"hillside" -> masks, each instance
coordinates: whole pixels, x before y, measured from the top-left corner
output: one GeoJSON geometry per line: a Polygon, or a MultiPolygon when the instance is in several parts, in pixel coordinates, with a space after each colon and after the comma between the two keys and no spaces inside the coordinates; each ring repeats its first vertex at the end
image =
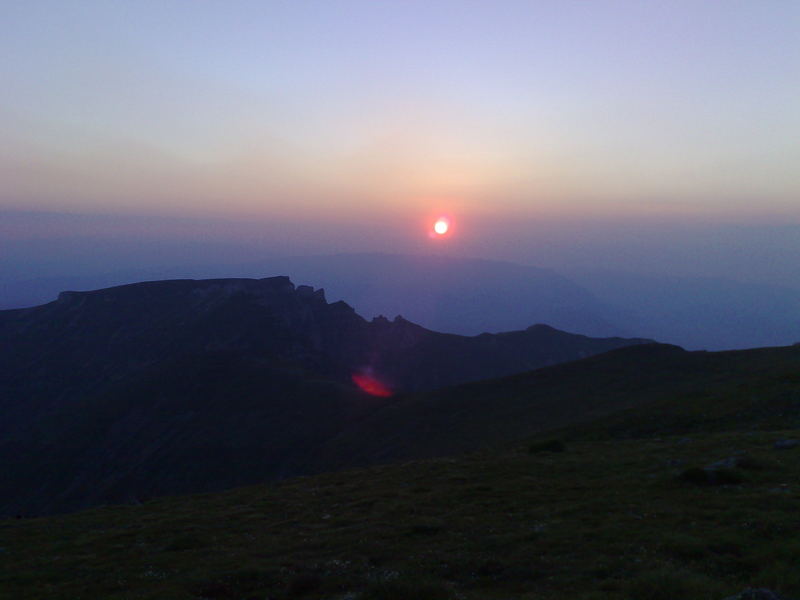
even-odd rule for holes
{"type": "Polygon", "coordinates": [[[66,394],[64,384],[85,386],[90,382],[116,378],[171,357],[208,352],[232,352],[264,357],[309,368],[331,378],[347,381],[355,370],[371,370],[397,391],[423,389],[502,375],[573,359],[648,340],[612,338],[596,339],[556,331],[546,326],[531,327],[523,332],[467,337],[433,332],[399,317],[392,321],[379,317],[368,322],[342,301],[327,303],[323,290],[293,285],[286,276],[263,279],[176,280],[139,283],[88,292],[63,292],[57,301],[34,308],[0,311],[0,355],[4,371],[17,378],[27,370],[38,369],[45,380],[38,383],[48,387],[51,374],[61,378],[49,393],[66,394]]]}
{"type": "Polygon", "coordinates": [[[573,385],[609,398],[624,392],[638,406],[520,443],[464,455],[295,479],[278,485],[249,487],[219,494],[155,500],[139,506],[108,507],[63,517],[0,522],[0,588],[11,598],[294,599],[419,600],[553,600],[571,598],[602,600],[723,600],[749,587],[770,588],[788,598],[800,596],[800,578],[796,569],[800,460],[800,446],[784,441],[800,435],[800,347],[717,354],[692,353],[656,346],[617,352],[540,372],[456,389],[502,401],[511,386],[536,388],[536,379],[545,380],[537,395],[558,397],[573,385]],[[654,397],[653,389],[673,376],[677,385],[654,397]],[[623,375],[632,368],[640,375],[628,383],[623,375]]]}
{"type": "Polygon", "coordinates": [[[451,454],[454,450],[471,451],[523,437],[539,431],[568,427],[575,434],[580,423],[589,422],[592,435],[631,437],[647,434],[674,435],[690,431],[746,430],[774,414],[777,423],[800,425],[800,346],[724,352],[688,352],[674,346],[653,344],[624,348],[577,361],[498,379],[478,382],[402,397],[348,426],[322,450],[321,460],[330,467],[358,462],[363,465],[403,458],[424,458],[451,454]]]}
{"type": "Polygon", "coordinates": [[[563,332],[541,325],[517,332],[466,337],[433,332],[400,318],[365,320],[343,302],[327,303],[323,291],[293,284],[286,276],[264,279],[182,280],[141,283],[89,292],[65,292],[53,303],[33,308],[0,312],[0,458],[9,468],[0,482],[0,515],[37,514],[76,509],[101,503],[134,501],[164,494],[215,490],[319,470],[318,448],[346,426],[392,399],[368,395],[354,384],[353,376],[368,377],[393,391],[428,389],[516,372],[570,360],[647,340],[594,339],[563,332]]]}

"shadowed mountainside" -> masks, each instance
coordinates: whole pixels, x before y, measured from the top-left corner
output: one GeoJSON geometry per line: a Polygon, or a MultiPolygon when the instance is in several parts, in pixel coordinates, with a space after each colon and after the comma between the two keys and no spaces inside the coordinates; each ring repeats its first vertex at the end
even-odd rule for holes
{"type": "Polygon", "coordinates": [[[459,451],[471,451],[523,437],[532,433],[570,426],[576,432],[580,423],[593,422],[595,432],[605,431],[598,423],[604,423],[608,433],[625,437],[647,434],[674,434],[691,431],[749,427],[774,417],[785,422],[789,416],[800,426],[800,392],[797,385],[800,380],[800,346],[721,352],[689,352],[675,346],[653,344],[624,348],[577,361],[493,380],[488,380],[400,397],[347,427],[323,448],[319,460],[328,469],[355,464],[363,465],[402,459],[440,456],[459,451]]]}
{"type": "Polygon", "coordinates": [[[468,337],[432,332],[400,318],[364,320],[343,302],[327,303],[321,290],[294,286],[285,276],[265,279],[182,280],[141,283],[89,292],[63,292],[57,301],[38,307],[0,312],[0,408],[5,416],[0,426],[0,456],[10,471],[0,484],[0,512],[7,514],[68,510],[96,503],[134,500],[161,494],[220,489],[234,485],[307,472],[318,468],[311,452],[349,423],[389,400],[362,393],[351,381],[353,374],[372,377],[396,391],[424,390],[521,371],[575,359],[646,340],[596,339],[565,333],[540,324],[524,331],[468,337]]]}

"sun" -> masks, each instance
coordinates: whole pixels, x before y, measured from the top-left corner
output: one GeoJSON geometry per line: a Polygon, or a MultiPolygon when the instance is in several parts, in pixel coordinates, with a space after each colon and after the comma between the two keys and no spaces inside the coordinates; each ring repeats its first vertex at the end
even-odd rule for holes
{"type": "Polygon", "coordinates": [[[449,240],[454,234],[454,223],[450,216],[446,213],[438,213],[439,216],[429,215],[425,218],[424,223],[425,231],[428,238],[432,240],[439,240],[441,244],[445,240],[449,240]]]}

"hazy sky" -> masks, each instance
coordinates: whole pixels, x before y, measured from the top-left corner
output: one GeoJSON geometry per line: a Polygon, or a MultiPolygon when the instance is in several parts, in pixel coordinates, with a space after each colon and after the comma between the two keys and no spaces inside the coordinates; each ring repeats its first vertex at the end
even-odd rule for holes
{"type": "MultiPolygon", "coordinates": [[[[632,224],[800,224],[800,3],[793,1],[488,1],[450,0],[122,1],[3,0],[0,42],[0,209],[97,214],[239,219],[294,223],[293,236],[314,235],[342,251],[360,230],[360,250],[404,250],[432,217],[444,212],[454,219],[454,235],[471,236],[471,248],[498,255],[498,231],[518,232],[504,243],[518,249],[525,223],[604,222],[607,228],[632,224]]],[[[44,229],[4,227],[5,235],[41,237],[50,225],[43,218],[44,229]]]]}

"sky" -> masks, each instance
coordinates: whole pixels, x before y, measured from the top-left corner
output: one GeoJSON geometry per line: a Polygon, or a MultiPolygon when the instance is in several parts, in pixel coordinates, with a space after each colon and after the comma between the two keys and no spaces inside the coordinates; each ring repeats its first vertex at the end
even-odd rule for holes
{"type": "MultiPolygon", "coordinates": [[[[359,1],[75,1],[3,0],[0,49],[0,251],[22,264],[29,254],[63,258],[65,249],[116,239],[215,247],[245,245],[262,252],[439,251],[425,233],[437,216],[446,214],[454,224],[447,243],[453,252],[538,264],[585,263],[602,251],[638,268],[684,269],[700,252],[700,267],[751,278],[779,260],[781,239],[795,239],[800,223],[800,4],[793,1],[496,1],[449,0],[359,1]],[[708,248],[708,239],[731,239],[717,248],[708,248]],[[735,262],[762,253],[765,261],[735,262]]],[[[798,271],[777,269],[784,281],[798,271]]]]}

